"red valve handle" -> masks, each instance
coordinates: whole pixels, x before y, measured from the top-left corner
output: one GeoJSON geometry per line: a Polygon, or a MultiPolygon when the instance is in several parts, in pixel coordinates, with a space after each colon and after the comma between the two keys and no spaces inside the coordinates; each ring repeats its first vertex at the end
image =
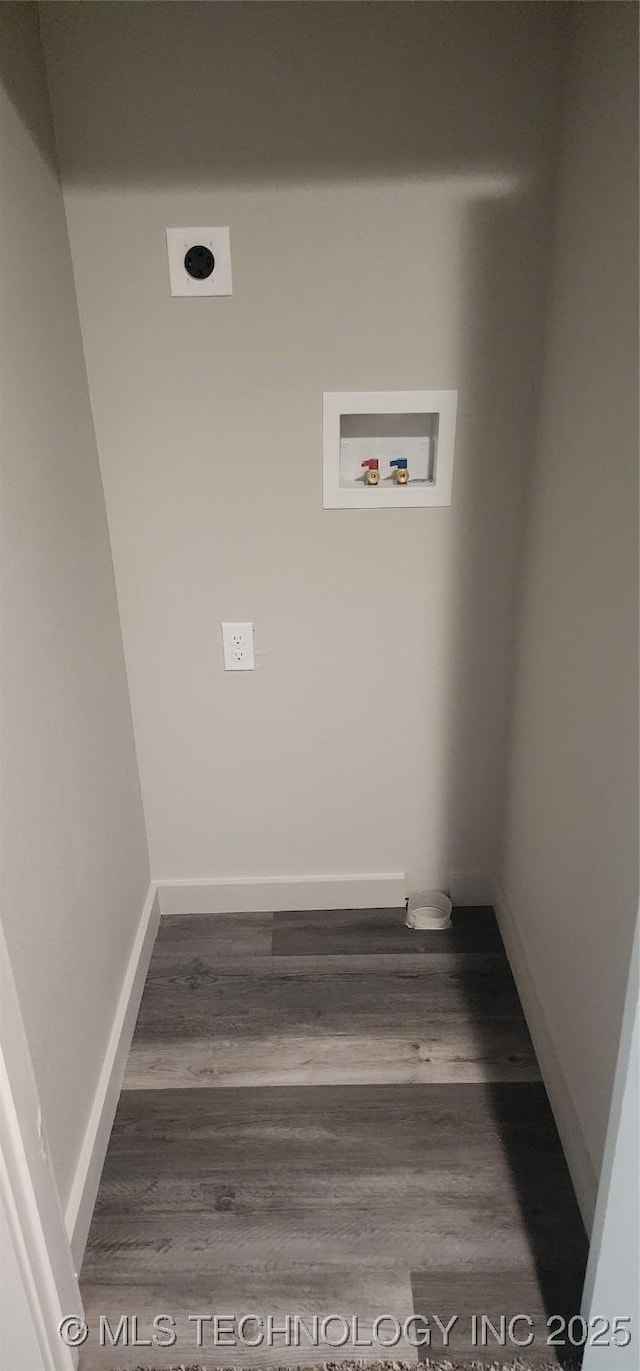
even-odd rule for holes
{"type": "Polygon", "coordinates": [[[361,466],[370,470],[379,470],[379,459],[369,459],[362,462],[361,466]]]}

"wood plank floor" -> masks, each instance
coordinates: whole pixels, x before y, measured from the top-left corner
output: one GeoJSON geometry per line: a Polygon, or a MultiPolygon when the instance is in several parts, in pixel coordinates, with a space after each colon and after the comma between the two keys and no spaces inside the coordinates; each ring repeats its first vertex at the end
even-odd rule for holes
{"type": "Polygon", "coordinates": [[[551,1356],[545,1344],[547,1314],[577,1312],[587,1246],[561,1149],[492,910],[458,909],[448,932],[416,933],[405,928],[402,910],[171,917],[163,921],[153,955],[93,1219],[80,1282],[91,1333],[81,1357],[81,1371],[198,1361],[207,1366],[322,1362],[351,1354],[367,1360],[390,1354],[414,1361],[444,1351],[440,1325],[456,1316],[447,1347],[467,1361],[480,1353],[472,1338],[472,1315],[531,1315],[537,1337],[526,1357],[532,1367],[551,1356]],[[261,1344],[213,1346],[210,1320],[201,1324],[203,1345],[198,1348],[196,1314],[303,1318],[336,1316],[326,1330],[334,1345],[313,1346],[303,1328],[269,1348],[256,1323],[245,1327],[261,1344]],[[176,1346],[133,1347],[131,1322],[126,1346],[99,1348],[96,1328],[102,1313],[114,1329],[123,1314],[138,1316],[138,1337],[151,1337],[153,1316],[168,1313],[176,1320],[176,1346]],[[426,1324],[401,1327],[414,1313],[431,1320],[432,1346],[414,1347],[426,1324]],[[368,1346],[377,1316],[394,1318],[379,1328],[379,1340],[368,1346]]]}

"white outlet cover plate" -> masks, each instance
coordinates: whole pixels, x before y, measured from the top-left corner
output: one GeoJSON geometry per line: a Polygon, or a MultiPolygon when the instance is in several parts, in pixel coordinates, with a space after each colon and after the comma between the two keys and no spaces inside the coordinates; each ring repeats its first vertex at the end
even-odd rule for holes
{"type": "Polygon", "coordinates": [[[221,626],[222,634],[224,667],[225,671],[253,671],[255,667],[254,634],[253,622],[223,622],[221,626]]]}
{"type": "Polygon", "coordinates": [[[203,296],[227,296],[232,294],[230,235],[229,227],[190,227],[184,228],[167,228],[166,232],[171,295],[188,297],[203,296]],[[194,279],[187,273],[184,262],[187,251],[195,245],[202,245],[209,248],[214,258],[214,270],[208,278],[201,280],[194,279]]]}

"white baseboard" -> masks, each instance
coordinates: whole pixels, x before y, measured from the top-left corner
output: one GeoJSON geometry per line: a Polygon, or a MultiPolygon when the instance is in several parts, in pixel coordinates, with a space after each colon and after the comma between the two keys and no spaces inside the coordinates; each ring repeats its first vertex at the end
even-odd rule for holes
{"type": "Polygon", "coordinates": [[[494,886],[494,905],[500,930],[519,994],[569,1169],[587,1233],[591,1232],[597,1195],[598,1181],[595,1168],[588,1150],[583,1132],[543,1009],[514,911],[502,883],[498,879],[494,886]]]}
{"type": "Polygon", "coordinates": [[[460,906],[483,906],[492,905],[495,887],[495,879],[492,873],[486,872],[454,872],[449,874],[448,883],[448,892],[453,904],[460,906]]]}
{"type": "Polygon", "coordinates": [[[362,908],[390,908],[403,906],[407,895],[405,873],[375,873],[368,874],[285,877],[239,877],[202,880],[161,880],[156,882],[162,915],[197,913],[235,913],[362,908]]]}
{"type": "Polygon", "coordinates": [[[77,1270],[81,1264],[109,1139],[121,1090],[124,1072],[152,951],[159,924],[160,910],[155,882],[151,882],[145,901],[123,980],[109,1039],[101,1069],[65,1213],[65,1224],[77,1270]]]}

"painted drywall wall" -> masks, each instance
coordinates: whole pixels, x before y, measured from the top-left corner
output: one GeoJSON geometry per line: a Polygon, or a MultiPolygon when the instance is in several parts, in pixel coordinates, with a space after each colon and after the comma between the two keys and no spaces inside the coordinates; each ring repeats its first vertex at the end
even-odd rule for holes
{"type": "Polygon", "coordinates": [[[539,424],[530,492],[507,803],[503,879],[509,903],[595,1174],[600,1169],[638,898],[638,517],[637,158],[637,11],[633,5],[595,4],[572,6],[575,30],[566,93],[566,128],[560,170],[553,273],[541,383],[539,424]]]}
{"type": "Polygon", "coordinates": [[[2,452],[2,919],[34,1065],[46,1132],[62,1201],[66,1201],[103,1059],[124,973],[149,882],[145,834],[111,558],[68,243],[35,5],[1,5],[2,247],[0,273],[2,295],[0,357],[2,452]]]}
{"type": "Polygon", "coordinates": [[[640,1362],[640,1236],[637,1207],[632,1198],[638,1194],[638,1158],[640,1154],[640,1045],[639,1040],[640,988],[639,975],[640,925],[637,921],[621,1030],[618,1056],[583,1298],[583,1314],[588,1319],[607,1317],[611,1329],[615,1328],[615,1319],[622,1316],[621,1331],[607,1349],[591,1345],[585,1349],[583,1371],[635,1371],[640,1362]]]}
{"type": "Polygon", "coordinates": [[[43,5],[42,20],[85,347],[113,550],[153,873],[159,879],[407,871],[410,885],[495,870],[503,773],[507,667],[523,479],[528,456],[563,42],[562,8],[514,4],[398,5],[72,4],[43,5]],[[460,390],[453,506],[429,511],[322,511],[322,394],[324,390],[454,388],[460,390]],[[227,299],[177,300],[169,296],[164,226],[230,224],[235,293],[227,299]],[[255,674],[223,674],[219,621],[254,620],[258,655],[255,674]]]}
{"type": "Polygon", "coordinates": [[[15,1371],[46,1371],[46,1365],[39,1341],[36,1322],[30,1306],[25,1279],[19,1263],[4,1197],[0,1192],[0,1268],[2,1275],[0,1286],[0,1365],[15,1371]]]}

